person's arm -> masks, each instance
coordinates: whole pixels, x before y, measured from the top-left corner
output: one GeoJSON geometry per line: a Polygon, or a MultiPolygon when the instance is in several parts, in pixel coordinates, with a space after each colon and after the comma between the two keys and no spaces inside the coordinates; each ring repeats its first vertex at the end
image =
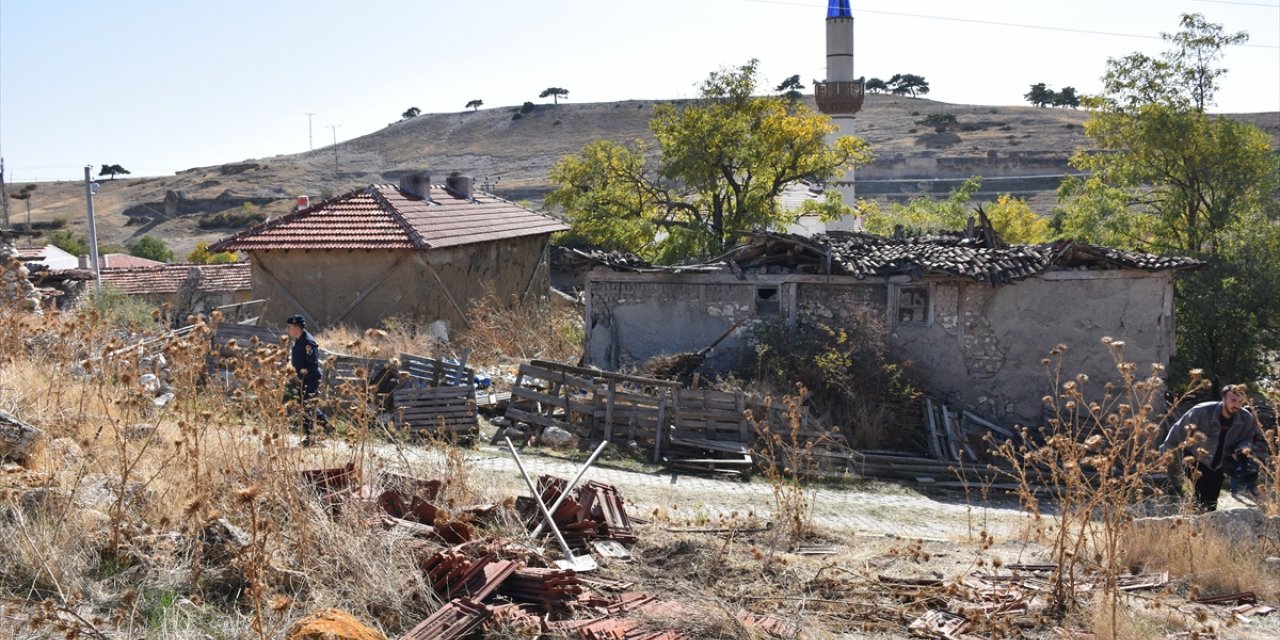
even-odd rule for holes
{"type": "Polygon", "coordinates": [[[1184,413],[1174,424],[1170,429],[1164,441],[1159,447],[1159,451],[1162,455],[1167,452],[1177,448],[1185,439],[1187,434],[1186,429],[1186,425],[1191,422],[1194,408],[1184,413]]]}
{"type": "Polygon", "coordinates": [[[1241,435],[1234,444],[1233,451],[1236,455],[1247,449],[1252,449],[1252,445],[1255,438],[1259,433],[1257,419],[1250,413],[1245,413],[1245,419],[1248,424],[1247,428],[1241,435]]]}

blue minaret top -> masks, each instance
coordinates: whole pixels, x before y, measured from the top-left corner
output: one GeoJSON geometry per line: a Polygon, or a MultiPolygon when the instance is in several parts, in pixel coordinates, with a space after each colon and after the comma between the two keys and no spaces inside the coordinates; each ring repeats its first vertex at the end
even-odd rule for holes
{"type": "Polygon", "coordinates": [[[827,19],[840,18],[852,18],[850,0],[829,0],[827,15],[827,19]]]}

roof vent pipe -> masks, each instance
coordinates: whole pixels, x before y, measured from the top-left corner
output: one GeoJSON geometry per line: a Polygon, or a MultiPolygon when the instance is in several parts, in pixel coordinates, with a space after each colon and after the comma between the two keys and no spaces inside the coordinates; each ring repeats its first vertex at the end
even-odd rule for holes
{"type": "Polygon", "coordinates": [[[446,187],[455,194],[463,198],[470,199],[473,197],[473,177],[455,173],[449,176],[446,180],[446,187]]]}
{"type": "Polygon", "coordinates": [[[430,199],[430,178],[428,174],[424,172],[412,172],[400,177],[400,190],[409,196],[424,199],[430,199]]]}

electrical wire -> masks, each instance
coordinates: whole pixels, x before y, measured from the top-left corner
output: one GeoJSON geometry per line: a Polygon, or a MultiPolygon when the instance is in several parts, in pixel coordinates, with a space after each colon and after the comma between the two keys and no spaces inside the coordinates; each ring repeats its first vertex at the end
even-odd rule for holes
{"type": "MultiPolygon", "coordinates": [[[[864,13],[935,20],[1008,27],[1116,37],[1122,37],[1161,40],[1162,36],[1059,27],[967,18],[888,11],[857,8],[854,13],[864,13]]],[[[802,7],[812,9],[819,8],[818,5],[780,0],[737,0],[743,2],[802,7]]],[[[1255,48],[1280,49],[1280,45],[1268,45],[1243,43],[1231,46],[1255,48]]]]}

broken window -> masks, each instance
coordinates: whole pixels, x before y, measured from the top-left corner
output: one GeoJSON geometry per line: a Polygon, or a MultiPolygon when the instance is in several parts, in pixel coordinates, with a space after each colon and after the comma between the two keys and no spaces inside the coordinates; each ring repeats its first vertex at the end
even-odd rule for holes
{"type": "Polygon", "coordinates": [[[929,286],[905,286],[898,288],[897,305],[897,324],[902,325],[927,325],[929,320],[928,314],[929,308],[929,286]]]}
{"type": "Polygon", "coordinates": [[[777,286],[762,286],[757,288],[756,305],[756,316],[777,316],[780,314],[779,291],[777,286]]]}

